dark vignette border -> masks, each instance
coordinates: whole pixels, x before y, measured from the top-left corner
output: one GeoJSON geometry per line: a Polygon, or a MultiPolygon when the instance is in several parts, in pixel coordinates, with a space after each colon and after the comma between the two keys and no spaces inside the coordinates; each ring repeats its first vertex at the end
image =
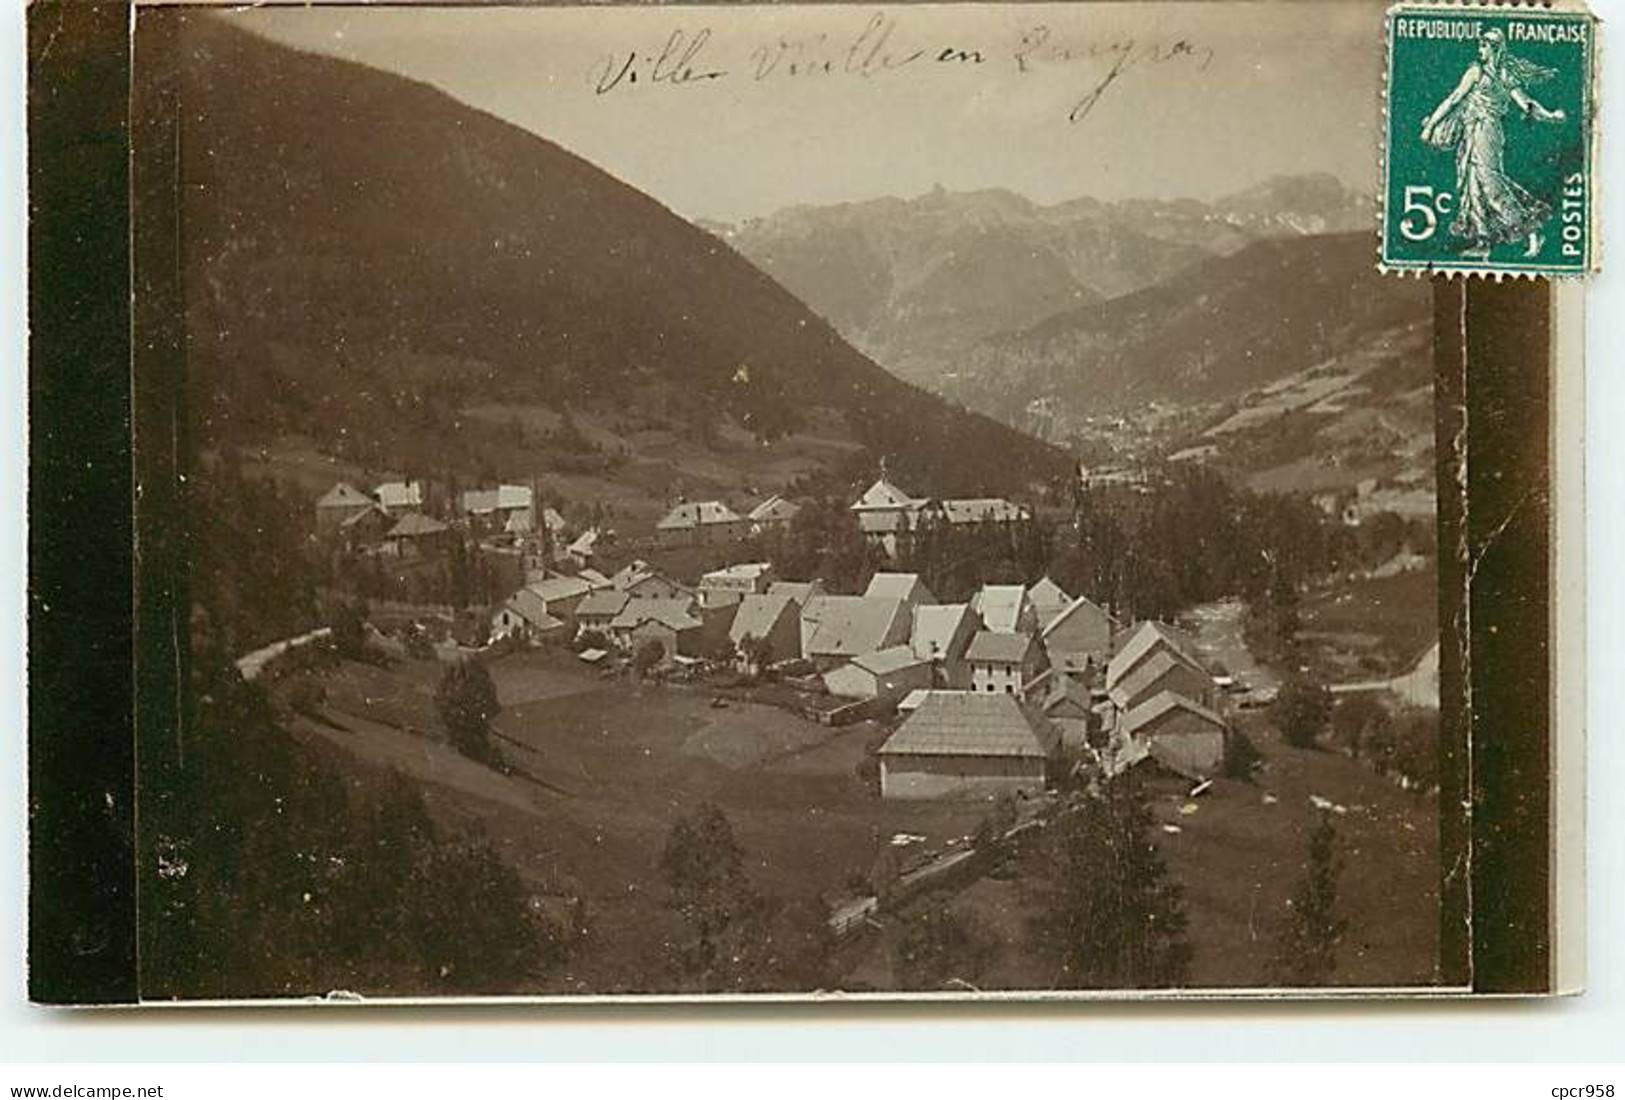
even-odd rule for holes
{"type": "Polygon", "coordinates": [[[54,0],[28,10],[29,240],[29,849],[29,997],[54,1003],[121,1003],[135,998],[134,763],[130,597],[133,574],[131,469],[127,98],[130,70],[123,4],[54,0]]]}
{"type": "MultiPolygon", "coordinates": [[[[135,857],[136,721],[141,721],[142,772],[162,766],[179,727],[184,666],[186,546],[178,460],[184,452],[182,320],[173,145],[174,84],[152,63],[166,56],[161,27],[130,42],[128,4],[114,0],[43,0],[29,9],[30,244],[29,994],[34,1001],[65,1004],[128,1003],[138,999],[135,857]],[[135,251],[143,258],[131,318],[131,208],[139,208],[135,251]],[[139,101],[131,102],[131,45],[145,57],[139,101]],[[146,383],[132,424],[131,353],[136,374],[146,383]],[[136,568],[136,505],[140,507],[140,570],[136,568]],[[140,156],[130,163],[132,131],[140,156]]],[[[1440,982],[1485,992],[1536,993],[1550,986],[1549,731],[1550,295],[1544,283],[1434,280],[1440,506],[1441,742],[1440,982]],[[1467,500],[1446,491],[1464,478],[1467,500]],[[1471,710],[1460,704],[1470,677],[1471,710]]]]}

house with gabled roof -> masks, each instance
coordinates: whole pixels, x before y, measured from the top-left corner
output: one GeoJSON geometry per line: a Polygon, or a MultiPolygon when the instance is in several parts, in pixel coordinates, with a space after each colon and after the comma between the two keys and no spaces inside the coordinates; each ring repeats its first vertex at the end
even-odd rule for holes
{"type": "Polygon", "coordinates": [[[901,644],[858,656],[824,673],[823,680],[826,688],[831,694],[852,698],[877,698],[897,702],[913,690],[932,687],[931,661],[918,658],[909,644],[901,644]]]}
{"type": "Polygon", "coordinates": [[[700,658],[704,652],[704,621],[689,612],[670,614],[661,612],[641,616],[639,622],[627,632],[626,648],[635,653],[652,641],[659,645],[663,651],[662,660],[668,662],[679,656],[700,658]]]}
{"type": "Polygon", "coordinates": [[[1126,676],[1140,664],[1159,652],[1166,653],[1204,672],[1206,668],[1194,646],[1182,633],[1164,623],[1147,620],[1135,625],[1107,662],[1104,688],[1109,692],[1126,676]]]}
{"type": "Polygon", "coordinates": [[[576,605],[574,617],[579,631],[594,631],[608,635],[610,623],[624,610],[631,597],[625,592],[611,588],[594,588],[576,605]]]}
{"type": "Polygon", "coordinates": [[[910,642],[916,656],[932,662],[934,673],[934,686],[964,690],[971,687],[970,666],[966,659],[966,652],[980,627],[979,619],[966,603],[945,605],[931,604],[915,607],[910,642]]]}
{"type": "Polygon", "coordinates": [[[1030,634],[1013,634],[984,630],[976,634],[966,652],[965,659],[970,668],[971,691],[981,693],[997,693],[1023,697],[1029,684],[1048,667],[1046,656],[1037,638],[1030,634]]]}
{"type": "Polygon", "coordinates": [[[656,541],[663,546],[716,545],[731,542],[744,537],[749,533],[749,522],[719,500],[695,502],[679,502],[657,523],[655,531],[656,541]]]}
{"type": "Polygon", "coordinates": [[[1037,794],[1045,788],[1051,763],[1058,751],[1054,729],[1011,695],[931,690],[878,751],[882,797],[900,799],[989,798],[1005,793],[1037,794]]]}
{"type": "Polygon", "coordinates": [[[860,531],[871,540],[881,542],[888,554],[895,555],[898,548],[897,540],[914,532],[934,512],[930,499],[913,497],[896,486],[882,474],[849,508],[856,518],[860,531]]]}
{"type": "Polygon", "coordinates": [[[1085,597],[1081,596],[1071,602],[1043,628],[1041,637],[1051,664],[1077,674],[1084,674],[1103,669],[1111,655],[1113,637],[1116,627],[1114,620],[1102,607],[1085,597]]]}
{"type": "Polygon", "coordinates": [[[783,530],[788,528],[791,522],[801,510],[801,505],[780,495],[774,494],[751,510],[747,517],[753,534],[769,530],[783,530]]]}
{"type": "Polygon", "coordinates": [[[865,597],[900,599],[912,609],[924,604],[935,604],[937,601],[917,573],[908,573],[877,571],[871,578],[864,593],[865,597]]]}
{"type": "Polygon", "coordinates": [[[692,595],[685,587],[667,577],[645,561],[635,560],[611,576],[611,583],[616,589],[627,593],[634,598],[688,599],[692,595]]]}
{"type": "Polygon", "coordinates": [[[456,535],[446,524],[417,512],[409,512],[401,516],[384,535],[386,545],[401,557],[424,557],[433,556],[446,550],[456,535]]]}
{"type": "Polygon", "coordinates": [[[346,482],[340,481],[319,498],[315,503],[316,532],[321,535],[329,534],[337,530],[348,520],[375,507],[375,500],[346,482]]]}
{"type": "Polygon", "coordinates": [[[396,521],[383,508],[369,501],[368,507],[351,515],[340,524],[339,531],[346,546],[352,550],[375,547],[384,540],[396,521]]]}
{"type": "Polygon", "coordinates": [[[1062,669],[1052,667],[1028,685],[1028,700],[1056,729],[1063,751],[1078,753],[1090,742],[1091,735],[1101,731],[1100,715],[1095,709],[1093,694],[1085,683],[1062,669]]]}
{"type": "Polygon", "coordinates": [[[565,621],[574,627],[576,609],[592,590],[589,582],[579,577],[553,574],[529,585],[528,589],[544,599],[551,614],[565,621]]]}
{"type": "Polygon", "coordinates": [[[1172,691],[1165,691],[1137,705],[1121,717],[1118,734],[1127,745],[1141,747],[1150,758],[1180,775],[1194,779],[1214,777],[1222,770],[1228,727],[1223,718],[1208,708],[1172,691]]]}
{"type": "Polygon", "coordinates": [[[562,638],[568,633],[568,625],[561,619],[549,613],[546,600],[529,588],[522,588],[506,601],[493,616],[491,623],[492,640],[513,637],[534,643],[546,640],[562,638]]]}
{"type": "Polygon", "coordinates": [[[984,629],[999,633],[1038,633],[1037,614],[1023,585],[984,585],[972,598],[971,605],[981,618],[984,629]]]}
{"type": "MultiPolygon", "coordinates": [[[[770,664],[801,657],[799,607],[788,595],[752,594],[743,596],[733,617],[728,634],[729,640],[742,651],[749,640],[757,646],[759,661],[770,664]]],[[[741,652],[741,664],[747,664],[749,655],[741,652]]]]}
{"type": "Polygon", "coordinates": [[[1040,631],[1046,629],[1050,623],[1069,607],[1073,600],[1053,579],[1047,575],[1027,588],[1027,596],[1034,609],[1040,631]]]}
{"type": "Polygon", "coordinates": [[[698,629],[704,624],[692,597],[683,596],[678,598],[629,598],[621,610],[607,624],[608,633],[613,642],[622,648],[631,649],[633,631],[645,621],[658,620],[677,630],[698,629]]]}
{"type": "Polygon", "coordinates": [[[899,599],[842,595],[821,595],[811,599],[801,608],[802,650],[804,656],[826,663],[838,663],[865,654],[908,642],[912,620],[907,606],[899,599]]]}
{"type": "Polygon", "coordinates": [[[1107,690],[1108,696],[1119,711],[1125,712],[1166,690],[1181,695],[1205,707],[1215,706],[1218,690],[1210,674],[1168,650],[1159,649],[1135,665],[1107,690]]]}

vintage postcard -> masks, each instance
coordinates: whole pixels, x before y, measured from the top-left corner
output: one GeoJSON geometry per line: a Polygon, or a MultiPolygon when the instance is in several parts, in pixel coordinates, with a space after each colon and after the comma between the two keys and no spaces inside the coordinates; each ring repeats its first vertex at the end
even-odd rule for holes
{"type": "MultiPolygon", "coordinates": [[[[1459,14],[1341,2],[606,7],[298,5],[136,7],[128,55],[135,627],[133,808],[108,795],[108,817],[127,827],[134,942],[128,1000],[1416,994],[1569,989],[1558,946],[1551,672],[1526,648],[1515,679],[1493,648],[1534,629],[1549,583],[1505,555],[1544,555],[1552,496],[1513,489],[1549,475],[1544,395],[1515,421],[1465,418],[1508,385],[1547,390],[1576,345],[1544,283],[1497,289],[1398,276],[1381,267],[1583,273],[1595,263],[1590,172],[1591,23],[1569,12],[1459,14]],[[1490,899],[1495,927],[1478,940],[1471,885],[1494,873],[1531,876],[1490,899]],[[1482,662],[1486,706],[1508,690],[1507,733],[1478,728],[1466,703],[1482,662]],[[1497,456],[1483,506],[1470,508],[1481,440],[1497,456]],[[1496,584],[1520,594],[1467,615],[1496,584]]],[[[35,890],[39,974],[93,936],[60,910],[47,873],[35,890]]],[[[37,157],[72,139],[36,126],[37,157]]]]}

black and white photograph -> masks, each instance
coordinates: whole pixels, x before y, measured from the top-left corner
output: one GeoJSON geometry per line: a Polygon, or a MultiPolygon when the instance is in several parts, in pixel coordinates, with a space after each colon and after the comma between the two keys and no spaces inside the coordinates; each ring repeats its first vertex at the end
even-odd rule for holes
{"type": "Polygon", "coordinates": [[[1363,0],[1314,5],[1129,3],[867,7],[137,6],[130,91],[137,778],[131,826],[141,1002],[471,998],[938,998],[1425,993],[1464,987],[1447,945],[1460,836],[1440,816],[1459,683],[1440,625],[1457,598],[1441,580],[1442,439],[1434,284],[1378,271],[1384,12],[1363,0]]]}
{"type": "Polygon", "coordinates": [[[1426,280],[1382,276],[1375,265],[1379,114],[1383,51],[1377,6],[1077,5],[613,9],[303,6],[135,11],[133,155],[155,157],[172,222],[132,259],[175,287],[173,355],[134,378],[136,402],[170,402],[176,415],[134,443],[177,469],[162,540],[182,546],[172,592],[178,668],[172,718],[140,725],[136,839],[141,999],[1076,994],[1221,990],[1424,990],[1450,984],[1441,969],[1440,656],[1433,296],[1426,280]]]}

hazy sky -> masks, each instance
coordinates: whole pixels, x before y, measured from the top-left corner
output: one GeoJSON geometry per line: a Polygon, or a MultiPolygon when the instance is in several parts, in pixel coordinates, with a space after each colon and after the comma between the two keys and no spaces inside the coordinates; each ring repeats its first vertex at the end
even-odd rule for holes
{"type": "Polygon", "coordinates": [[[1002,186],[1045,203],[1077,197],[1215,197],[1280,173],[1328,171],[1365,190],[1375,188],[1382,71],[1382,1],[1334,0],[1314,3],[1191,3],[1035,4],[882,7],[392,8],[261,7],[223,16],[278,41],[405,74],[563,145],[687,216],[731,221],[792,205],[919,194],[939,184],[953,191],[1002,186]],[[653,80],[652,62],[671,41],[678,56],[659,70],[724,74],[680,83],[653,80]],[[1115,67],[1119,70],[1088,110],[1079,108],[1115,67]],[[982,62],[966,61],[948,50],[979,53],[982,62]]]}

